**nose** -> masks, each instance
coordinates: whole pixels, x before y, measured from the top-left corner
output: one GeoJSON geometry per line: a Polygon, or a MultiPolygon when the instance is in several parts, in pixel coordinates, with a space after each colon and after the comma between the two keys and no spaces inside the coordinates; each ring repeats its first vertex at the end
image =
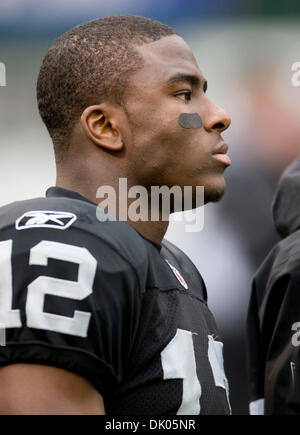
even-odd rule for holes
{"type": "Polygon", "coordinates": [[[231,119],[229,115],[220,107],[211,102],[210,102],[209,106],[208,111],[203,121],[203,126],[205,130],[209,132],[216,131],[221,133],[229,127],[231,123],[231,119]]]}

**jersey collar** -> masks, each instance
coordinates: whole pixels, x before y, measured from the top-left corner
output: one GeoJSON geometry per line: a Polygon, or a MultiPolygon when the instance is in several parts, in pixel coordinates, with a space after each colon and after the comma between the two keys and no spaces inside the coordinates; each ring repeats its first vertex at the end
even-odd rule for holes
{"type": "Polygon", "coordinates": [[[66,197],[68,198],[80,200],[91,204],[97,205],[97,204],[91,201],[77,192],[73,191],[63,188],[55,186],[48,188],[46,192],[46,197],[66,197]]]}
{"type": "MultiPolygon", "coordinates": [[[[92,201],[91,201],[77,192],[67,189],[56,186],[51,186],[53,187],[48,188],[46,192],[46,197],[65,197],[73,199],[80,200],[86,202],[90,204],[97,205],[97,204],[92,201]]],[[[160,251],[162,247],[162,245],[160,245],[153,241],[145,237],[134,228],[133,228],[141,237],[152,244],[160,251]]]]}

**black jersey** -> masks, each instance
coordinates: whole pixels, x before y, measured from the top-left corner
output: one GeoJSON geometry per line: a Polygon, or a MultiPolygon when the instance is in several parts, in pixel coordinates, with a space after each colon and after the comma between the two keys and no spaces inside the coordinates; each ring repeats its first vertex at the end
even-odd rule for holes
{"type": "Polygon", "coordinates": [[[171,414],[230,414],[227,382],[223,366],[222,345],[213,316],[207,306],[205,285],[193,263],[176,247],[168,241],[158,245],[143,237],[125,221],[99,221],[99,207],[75,192],[59,188],[49,188],[47,197],[13,203],[0,209],[0,323],[5,326],[5,346],[0,346],[0,365],[23,362],[51,365],[75,372],[89,380],[103,397],[107,414],[171,414]]]}
{"type": "Polygon", "coordinates": [[[276,244],[257,271],[254,277],[248,313],[247,328],[248,356],[250,391],[250,409],[251,413],[282,414],[300,413],[300,304],[300,167],[300,158],[284,172],[279,183],[273,204],[273,212],[274,222],[282,240],[276,244]]]}

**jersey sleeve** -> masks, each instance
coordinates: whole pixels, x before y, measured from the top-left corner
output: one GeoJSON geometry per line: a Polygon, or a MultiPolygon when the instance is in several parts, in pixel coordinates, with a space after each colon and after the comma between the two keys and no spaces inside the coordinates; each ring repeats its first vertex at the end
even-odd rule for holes
{"type": "Polygon", "coordinates": [[[127,256],[117,247],[102,238],[78,228],[72,227],[65,231],[44,228],[19,231],[2,231],[0,235],[0,332],[2,339],[0,350],[0,366],[21,362],[43,364],[59,367],[76,373],[88,379],[104,397],[122,380],[126,371],[132,346],[138,329],[142,300],[141,284],[143,272],[143,258],[136,262],[127,256]]]}

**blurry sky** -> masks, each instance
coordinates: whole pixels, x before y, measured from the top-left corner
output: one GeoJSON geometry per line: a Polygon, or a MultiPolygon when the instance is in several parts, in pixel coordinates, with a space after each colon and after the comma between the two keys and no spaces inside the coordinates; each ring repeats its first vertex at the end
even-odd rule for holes
{"type": "Polygon", "coordinates": [[[182,0],[166,0],[162,1],[156,0],[112,0],[108,1],[104,0],[67,0],[63,1],[59,0],[46,1],[40,0],[1,0],[0,7],[0,14],[1,32],[8,34],[19,33],[27,33],[39,31],[46,33],[67,23],[71,25],[91,19],[98,15],[107,15],[125,13],[147,16],[158,19],[166,19],[170,22],[177,21],[194,17],[198,18],[202,17],[213,16],[236,13],[244,10],[249,11],[253,9],[250,4],[231,0],[225,2],[213,0],[209,1],[191,0],[183,2],[182,0]]]}
{"type": "Polygon", "coordinates": [[[62,0],[0,0],[0,35],[10,36],[34,34],[53,34],[74,25],[102,15],[107,15],[125,13],[140,15],[166,21],[170,24],[184,20],[195,19],[203,19],[221,17],[246,17],[257,16],[266,17],[273,16],[281,18],[289,16],[294,17],[300,12],[300,3],[296,0],[283,1],[279,0],[228,0],[224,1],[220,0],[142,0],[62,0]]]}

